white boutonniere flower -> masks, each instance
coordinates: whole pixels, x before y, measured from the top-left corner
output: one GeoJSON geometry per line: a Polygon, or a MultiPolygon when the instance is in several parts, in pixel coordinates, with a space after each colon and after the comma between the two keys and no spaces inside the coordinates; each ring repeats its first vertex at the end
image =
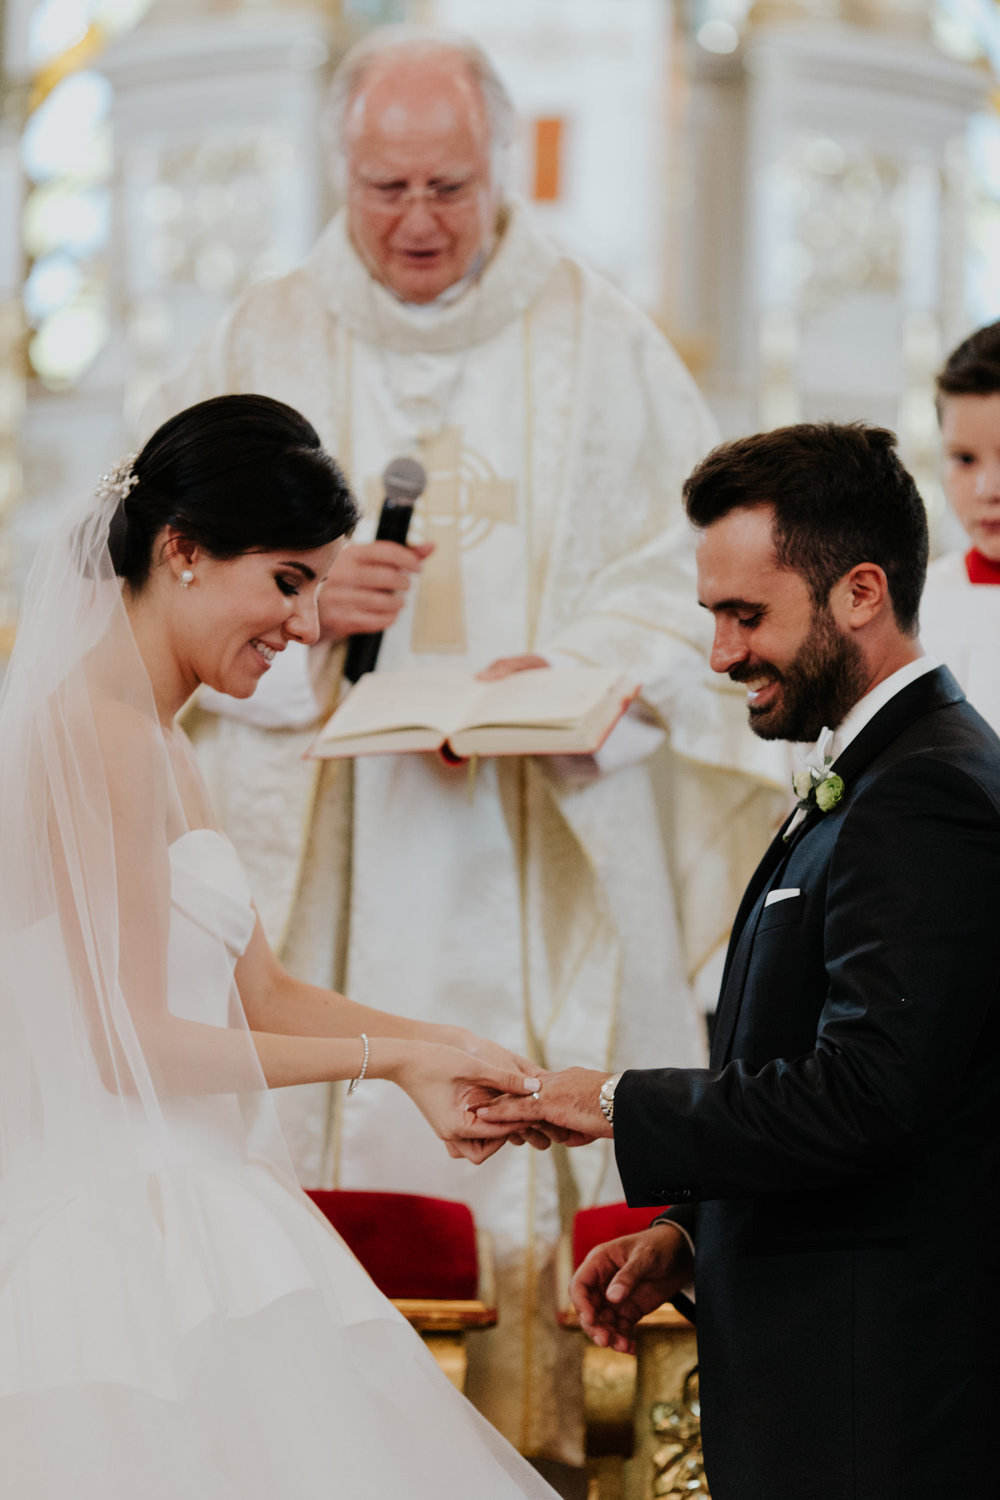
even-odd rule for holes
{"type": "Polygon", "coordinates": [[[795,773],[792,779],[793,790],[797,799],[796,808],[806,814],[815,808],[824,813],[828,813],[838,806],[844,796],[845,783],[839,775],[830,771],[831,757],[825,756],[821,767],[811,766],[795,773]]]}

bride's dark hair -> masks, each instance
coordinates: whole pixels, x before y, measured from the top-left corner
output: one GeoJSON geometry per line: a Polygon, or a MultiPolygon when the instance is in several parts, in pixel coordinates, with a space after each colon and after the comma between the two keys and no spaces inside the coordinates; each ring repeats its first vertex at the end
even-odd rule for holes
{"type": "Polygon", "coordinates": [[[251,551],[310,550],[351,532],[359,519],[358,507],[337,464],[323,448],[315,430],[301,414],[285,404],[260,394],[218,396],[187,408],[161,425],[146,443],[132,466],[137,482],[118,507],[110,527],[108,543],[115,572],[134,590],[141,590],[151,571],[154,538],[169,524],[218,559],[229,559],[251,551]]]}

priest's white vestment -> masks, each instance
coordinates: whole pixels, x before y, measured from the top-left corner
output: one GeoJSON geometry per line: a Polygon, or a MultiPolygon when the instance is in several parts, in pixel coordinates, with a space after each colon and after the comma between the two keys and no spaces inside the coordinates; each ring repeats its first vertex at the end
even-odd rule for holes
{"type": "MultiPolygon", "coordinates": [[[[746,728],[745,696],[706,670],[709,618],[696,608],[692,537],[679,501],[682,480],[715,439],[711,421],[691,379],[658,330],[605,281],[553,247],[514,203],[485,269],[455,298],[422,308],[401,303],[367,274],[338,216],[299,271],[247,293],[152,407],[155,420],[214,393],[263,391],[302,410],[346,471],[368,511],[358,539],[372,536],[382,495],[378,477],[393,456],[415,453],[430,476],[410,533],[437,546],[383,644],[378,666],[480,668],[499,656],[531,652],[629,669],[643,682],[643,701],[671,735],[651,764],[669,778],[656,796],[648,760],[568,778],[556,764],[512,757],[456,769],[431,756],[378,757],[318,767],[301,759],[322,708],[332,703],[342,651],[290,647],[245,706],[207,694],[190,726],[223,822],[246,862],[265,926],[291,971],[377,1007],[471,1027],[550,1067],[702,1062],[704,1037],[687,978],[722,940],[774,808],[772,755],[746,728]]],[[[554,1325],[554,1246],[577,1206],[622,1197],[609,1144],[545,1153],[507,1147],[480,1169],[449,1159],[406,1097],[373,1084],[345,1101],[342,1088],[295,1091],[283,1115],[304,1182],[412,1191],[466,1200],[492,1237],[499,1271],[500,1325],[473,1349],[467,1392],[522,1451],[581,1461],[578,1341],[554,1325]]]]}
{"type": "Polygon", "coordinates": [[[1000,735],[1000,655],[997,644],[1000,639],[1000,586],[994,583],[971,583],[964,554],[956,549],[938,558],[930,565],[920,611],[921,626],[920,637],[925,649],[949,666],[969,700],[1000,735]]]}

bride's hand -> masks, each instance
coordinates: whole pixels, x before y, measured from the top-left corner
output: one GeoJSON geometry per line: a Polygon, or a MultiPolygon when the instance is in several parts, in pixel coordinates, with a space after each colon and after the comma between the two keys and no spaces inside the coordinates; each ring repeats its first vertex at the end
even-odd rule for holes
{"type": "MultiPolygon", "coordinates": [[[[476,1058],[497,1067],[523,1071],[527,1075],[539,1074],[538,1064],[464,1027],[443,1027],[438,1039],[467,1052],[476,1058]]],[[[547,1150],[552,1143],[553,1138],[541,1130],[530,1126],[507,1135],[506,1140],[509,1144],[518,1146],[529,1144],[540,1150],[547,1150]]],[[[466,1154],[449,1148],[453,1156],[466,1154]]],[[[490,1143],[497,1150],[496,1143],[490,1143]]]]}
{"type": "Polygon", "coordinates": [[[434,1039],[464,1051],[481,1061],[513,1071],[521,1071],[527,1076],[537,1076],[539,1064],[501,1045],[481,1036],[467,1028],[458,1026],[442,1027],[440,1033],[434,1039]]]}
{"type": "Polygon", "coordinates": [[[484,1137],[474,1109],[503,1093],[525,1096],[537,1090],[541,1082],[528,1066],[498,1048],[503,1060],[501,1065],[475,1057],[464,1049],[445,1044],[415,1041],[403,1044],[392,1077],[414,1101],[438,1136],[446,1143],[450,1154],[479,1162],[494,1154],[504,1142],[504,1137],[484,1137]]]}

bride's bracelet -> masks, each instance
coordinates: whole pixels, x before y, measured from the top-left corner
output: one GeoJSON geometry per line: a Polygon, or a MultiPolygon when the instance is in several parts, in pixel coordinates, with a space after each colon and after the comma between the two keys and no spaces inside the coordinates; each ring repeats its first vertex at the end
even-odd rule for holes
{"type": "Polygon", "coordinates": [[[370,1046],[367,1034],[361,1032],[361,1040],[364,1048],[362,1064],[359,1074],[350,1080],[347,1092],[348,1097],[352,1096],[357,1090],[366,1075],[369,1063],[370,1051],[370,1046]]]}

